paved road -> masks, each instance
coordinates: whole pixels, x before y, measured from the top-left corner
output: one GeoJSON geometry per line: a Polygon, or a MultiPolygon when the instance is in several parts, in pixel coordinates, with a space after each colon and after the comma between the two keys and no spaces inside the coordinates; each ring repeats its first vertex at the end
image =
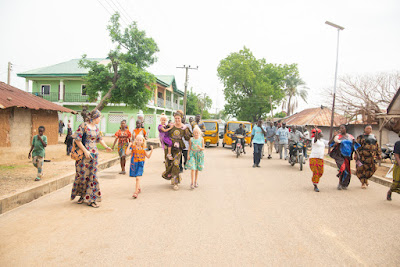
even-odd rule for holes
{"type": "Polygon", "coordinates": [[[200,188],[189,190],[189,173],[185,173],[180,191],[173,191],[167,181],[161,179],[162,163],[161,150],[156,150],[151,159],[147,161],[142,185],[144,191],[137,200],[131,198],[133,191],[133,180],[127,176],[118,175],[116,166],[101,172],[102,206],[96,209],[69,201],[71,185],[0,216],[0,266],[74,266],[96,265],[105,266],[118,265],[201,266],[254,265],[295,266],[338,265],[373,265],[400,266],[400,195],[393,195],[393,202],[385,201],[386,188],[373,182],[368,190],[362,190],[358,180],[353,179],[348,191],[336,191],[336,169],[327,166],[320,185],[321,193],[312,192],[311,173],[308,167],[302,172],[274,156],[272,160],[262,159],[262,168],[252,168],[252,155],[248,154],[238,159],[225,148],[208,148],[206,152],[206,169],[200,175],[200,188]]]}

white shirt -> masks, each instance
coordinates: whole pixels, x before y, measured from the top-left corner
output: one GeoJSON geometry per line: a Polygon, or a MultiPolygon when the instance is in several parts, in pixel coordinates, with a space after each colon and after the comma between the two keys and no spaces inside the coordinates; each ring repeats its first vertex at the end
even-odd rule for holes
{"type": "Polygon", "coordinates": [[[309,156],[309,158],[315,158],[324,159],[325,147],[325,143],[321,140],[316,140],[318,141],[314,143],[313,139],[312,141],[312,148],[311,152],[309,156]]]}

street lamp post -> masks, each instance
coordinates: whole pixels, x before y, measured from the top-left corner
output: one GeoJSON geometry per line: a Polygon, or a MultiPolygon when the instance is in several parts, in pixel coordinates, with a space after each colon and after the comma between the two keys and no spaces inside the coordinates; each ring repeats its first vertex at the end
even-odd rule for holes
{"type": "Polygon", "coordinates": [[[332,113],[331,117],[330,134],[330,139],[332,138],[333,134],[334,113],[335,107],[336,89],[337,78],[338,62],[339,44],[339,35],[340,31],[344,29],[344,27],[338,25],[328,21],[326,21],[325,24],[329,25],[337,29],[337,46],[336,65],[335,72],[334,87],[333,96],[332,113]]]}

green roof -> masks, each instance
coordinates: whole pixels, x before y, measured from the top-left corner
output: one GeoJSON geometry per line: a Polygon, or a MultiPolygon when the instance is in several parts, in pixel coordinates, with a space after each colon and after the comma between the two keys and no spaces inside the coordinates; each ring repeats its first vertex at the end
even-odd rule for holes
{"type": "MultiPolygon", "coordinates": [[[[87,75],[88,69],[79,67],[79,61],[82,59],[72,59],[72,60],[53,65],[46,67],[36,69],[16,74],[20,77],[30,78],[37,77],[37,78],[44,77],[81,77],[87,75]]],[[[163,86],[168,87],[172,84],[173,91],[178,94],[182,96],[185,94],[177,88],[175,79],[175,75],[156,75],[157,82],[163,86]]],[[[87,58],[88,60],[101,62],[110,60],[106,58],[87,58]]]]}
{"type": "MultiPolygon", "coordinates": [[[[17,74],[17,76],[22,77],[53,77],[57,76],[68,77],[79,77],[87,75],[89,69],[81,68],[79,66],[79,61],[82,59],[72,59],[72,60],[65,62],[46,67],[36,69],[17,74]]],[[[88,58],[88,60],[95,61],[102,61],[108,59],[102,58],[88,58]]]]}
{"type": "Polygon", "coordinates": [[[180,91],[177,87],[176,85],[175,76],[173,75],[156,75],[157,80],[157,84],[158,83],[166,87],[168,87],[172,84],[173,91],[176,93],[177,93],[182,96],[184,95],[184,92],[180,91]]]}

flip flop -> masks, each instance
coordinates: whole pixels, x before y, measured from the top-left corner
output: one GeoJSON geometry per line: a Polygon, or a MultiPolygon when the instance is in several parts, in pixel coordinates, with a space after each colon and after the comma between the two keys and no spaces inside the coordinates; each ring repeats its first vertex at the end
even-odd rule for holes
{"type": "Polygon", "coordinates": [[[138,195],[137,193],[134,193],[132,197],[135,199],[139,196],[138,195]]]}
{"type": "Polygon", "coordinates": [[[84,202],[84,198],[81,197],[78,201],[77,204],[82,204],[84,202]]]}
{"type": "Polygon", "coordinates": [[[42,178],[36,177],[34,181],[40,181],[41,179],[42,178]]]}
{"type": "Polygon", "coordinates": [[[90,206],[94,208],[99,208],[99,206],[94,202],[91,203],[87,205],[90,206]]]}

